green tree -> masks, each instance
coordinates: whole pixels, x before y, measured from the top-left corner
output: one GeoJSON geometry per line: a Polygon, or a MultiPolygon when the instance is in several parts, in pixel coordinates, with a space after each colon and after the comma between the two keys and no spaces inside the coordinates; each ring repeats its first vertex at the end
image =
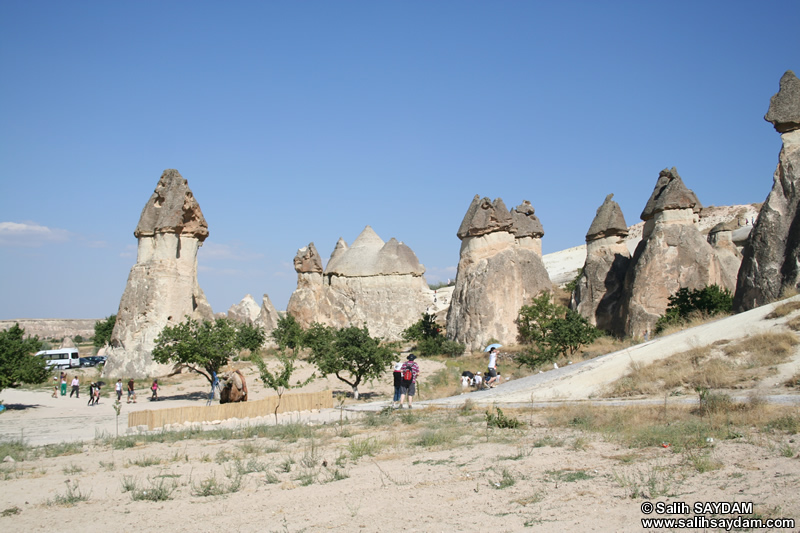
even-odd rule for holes
{"type": "Polygon", "coordinates": [[[164,364],[172,363],[180,365],[201,374],[213,385],[213,375],[233,357],[241,347],[238,343],[238,331],[236,325],[227,319],[219,318],[213,322],[205,320],[200,322],[186,315],[186,320],[174,326],[166,326],[155,340],[155,347],[152,352],[153,358],[156,362],[164,364]]]}
{"type": "Polygon", "coordinates": [[[293,386],[291,383],[291,377],[295,370],[295,366],[296,358],[287,354],[283,349],[277,356],[280,366],[274,373],[270,371],[262,358],[256,355],[251,356],[252,362],[256,365],[259,371],[260,377],[265,386],[274,390],[278,396],[278,400],[274,412],[276,425],[278,422],[277,414],[282,400],[282,397],[286,390],[303,387],[317,377],[313,374],[303,382],[297,381],[293,386]]]}
{"type": "Polygon", "coordinates": [[[261,348],[266,338],[263,328],[253,324],[247,323],[238,324],[236,341],[237,347],[241,349],[248,349],[252,353],[254,353],[261,348]]]}
{"type": "Polygon", "coordinates": [[[299,349],[303,344],[304,330],[292,315],[286,314],[278,319],[277,326],[271,333],[272,338],[277,344],[280,349],[288,348],[294,351],[295,355],[299,349]]]}
{"type": "Polygon", "coordinates": [[[588,322],[588,320],[579,313],[573,310],[567,309],[564,317],[558,319],[553,322],[551,328],[550,341],[561,356],[573,355],[582,345],[589,344],[601,336],[602,332],[588,322]]]}
{"type": "Polygon", "coordinates": [[[42,383],[47,379],[49,372],[46,366],[46,362],[43,358],[33,356],[42,347],[37,335],[24,339],[24,329],[17,323],[9,329],[0,331],[0,391],[11,387],[15,387],[23,383],[34,384],[42,383]]]}
{"type": "Polygon", "coordinates": [[[442,354],[452,356],[457,356],[463,354],[466,349],[465,345],[453,341],[447,340],[441,332],[441,328],[435,323],[435,315],[423,313],[421,319],[416,322],[403,331],[402,336],[406,341],[416,341],[416,350],[423,356],[437,355],[442,354]]]}
{"type": "Polygon", "coordinates": [[[111,337],[116,321],[116,315],[112,314],[104,320],[100,320],[95,323],[94,327],[95,335],[94,333],[93,346],[96,348],[101,348],[110,342],[111,337]]]}
{"type": "Polygon", "coordinates": [[[544,292],[533,300],[531,305],[521,307],[516,321],[518,328],[518,339],[521,344],[527,345],[527,349],[516,357],[519,366],[526,365],[532,368],[555,360],[559,357],[575,353],[581,346],[592,342],[603,334],[578,313],[554,302],[551,293],[544,292]]]}
{"type": "Polygon", "coordinates": [[[390,347],[381,343],[380,339],[371,337],[366,326],[362,328],[352,326],[340,329],[334,329],[314,322],[304,336],[304,345],[312,350],[309,359],[323,375],[335,374],[336,378],[351,386],[355,400],[359,397],[358,387],[362,381],[370,381],[381,376],[397,357],[397,352],[390,347]]]}

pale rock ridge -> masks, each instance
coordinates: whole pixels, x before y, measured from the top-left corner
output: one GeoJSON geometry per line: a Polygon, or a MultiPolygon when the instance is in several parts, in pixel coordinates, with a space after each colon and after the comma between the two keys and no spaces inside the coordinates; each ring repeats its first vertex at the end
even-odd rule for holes
{"type": "Polygon", "coordinates": [[[637,337],[644,337],[651,333],[657,320],[665,311],[668,305],[668,298],[680,288],[701,289],[712,284],[731,289],[724,278],[722,266],[712,247],[698,229],[698,215],[701,205],[694,193],[685,186],[674,168],[661,171],[655,188],[641,217],[646,221],[642,241],[638,244],[625,277],[617,315],[611,326],[616,333],[637,337]]]}
{"type": "Polygon", "coordinates": [[[447,316],[447,337],[467,346],[468,350],[480,349],[492,339],[505,344],[516,342],[517,329],[515,322],[520,308],[544,290],[551,290],[552,286],[541,257],[541,235],[545,234],[528,201],[509,212],[500,198],[493,201],[475,195],[456,234],[462,241],[455,286],[447,316]]]}
{"type": "Polygon", "coordinates": [[[230,307],[227,313],[227,318],[234,321],[247,324],[255,324],[256,320],[259,317],[261,309],[250,293],[248,294],[237,304],[235,304],[230,307]]]}
{"type": "Polygon", "coordinates": [[[716,255],[720,262],[722,269],[723,285],[731,290],[735,287],[739,269],[741,265],[742,255],[733,239],[733,231],[739,228],[733,220],[720,223],[713,227],[709,232],[707,240],[712,246],[716,255]]]}
{"type": "Polygon", "coordinates": [[[272,331],[277,327],[280,315],[272,303],[267,294],[263,294],[262,299],[262,303],[258,317],[255,321],[256,325],[262,328],[266,336],[265,346],[270,347],[276,346],[271,336],[272,331]]]}
{"type": "Polygon", "coordinates": [[[800,82],[789,70],[781,79],[779,94],[772,97],[770,107],[765,119],[773,123],[777,131],[781,132],[782,144],[778,165],[773,177],[773,186],[761,209],[756,223],[745,246],[734,299],[734,311],[745,311],[771,302],[779,298],[785,291],[800,288],[800,128],[800,82]]]}
{"type": "Polygon", "coordinates": [[[617,314],[622,287],[630,261],[630,254],[626,241],[628,230],[621,208],[613,199],[613,194],[609,194],[597,211],[586,236],[586,260],[571,297],[570,307],[578,312],[592,324],[604,330],[611,330],[613,317],[617,314]]]}
{"type": "Polygon", "coordinates": [[[303,328],[317,322],[339,328],[343,327],[367,325],[371,335],[399,341],[403,330],[418,320],[423,312],[429,311],[434,302],[434,292],[430,290],[423,276],[425,270],[412,250],[406,245],[393,238],[385,242],[368,225],[350,246],[340,238],[323,272],[303,266],[316,261],[302,261],[297,258],[308,254],[313,244],[299,250],[294,262],[298,276],[298,284],[287,305],[287,313],[294,317],[303,328]]]}
{"type": "Polygon", "coordinates": [[[197,251],[208,234],[208,227],[199,206],[185,180],[176,169],[164,170],[153,194],[144,207],[134,234],[138,240],[137,262],[132,268],[120,304],[108,354],[109,358],[103,370],[104,377],[130,377],[139,378],[167,374],[172,367],[155,363],[151,357],[156,338],[165,326],[179,324],[187,314],[196,319],[213,319],[213,313],[197,281],[197,251]]]}

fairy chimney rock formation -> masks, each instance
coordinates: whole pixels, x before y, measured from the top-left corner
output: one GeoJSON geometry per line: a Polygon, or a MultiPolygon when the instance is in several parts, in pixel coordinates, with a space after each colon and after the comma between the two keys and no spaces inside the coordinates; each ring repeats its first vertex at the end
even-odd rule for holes
{"type": "Polygon", "coordinates": [[[237,304],[235,304],[230,307],[227,313],[227,318],[237,322],[249,324],[254,324],[258,318],[261,310],[258,304],[250,294],[248,294],[237,304]]]}
{"type": "MultiPolygon", "coordinates": [[[[295,259],[295,266],[298,273],[298,287],[289,300],[287,310],[304,328],[316,322],[336,327],[361,326],[366,323],[371,335],[399,341],[403,330],[418,320],[430,307],[434,297],[423,276],[425,270],[412,250],[406,245],[393,238],[385,243],[369,225],[364,230],[349,247],[343,239],[339,239],[324,271],[316,269],[316,261],[297,259],[309,253],[302,248],[295,259]]],[[[319,256],[313,248],[313,255],[319,256]]]]}
{"type": "Polygon", "coordinates": [[[544,231],[529,202],[525,201],[510,213],[500,198],[493,200],[475,195],[456,234],[462,241],[455,287],[447,317],[447,338],[466,345],[468,349],[480,349],[492,338],[502,343],[515,343],[517,331],[515,321],[520,308],[543,290],[551,290],[552,284],[542,261],[540,239],[544,231]]]}
{"type": "Polygon", "coordinates": [[[523,203],[517,206],[511,210],[512,224],[511,232],[515,235],[518,244],[536,250],[540,256],[542,252],[541,239],[544,235],[543,227],[538,217],[536,217],[534,208],[528,200],[524,200],[523,203]]]}
{"type": "Polygon", "coordinates": [[[617,312],[621,290],[630,261],[630,254],[626,242],[628,230],[621,208],[613,199],[613,194],[609,194],[597,210],[586,236],[587,254],[584,266],[571,297],[570,307],[578,312],[594,325],[602,329],[612,329],[612,321],[617,312]]]}
{"type": "Polygon", "coordinates": [[[782,77],[780,81],[779,90],[771,99],[768,111],[764,117],[766,121],[771,122],[778,133],[786,133],[800,129],[800,82],[793,71],[787,71],[782,77]]]}
{"type": "Polygon", "coordinates": [[[115,327],[112,334],[108,360],[103,371],[104,377],[130,377],[139,378],[165,374],[172,366],[156,364],[151,358],[155,339],[165,326],[178,324],[188,315],[197,319],[213,319],[213,314],[197,281],[197,252],[208,234],[208,227],[201,210],[186,181],[177,170],[169,169],[163,172],[154,192],[145,205],[134,233],[138,240],[137,262],[131,269],[126,287],[121,299],[115,327]]]}
{"type": "Polygon", "coordinates": [[[731,289],[723,275],[723,268],[712,247],[701,233],[696,223],[699,218],[698,214],[702,207],[694,192],[685,186],[676,169],[661,170],[655,187],[641,216],[646,221],[642,240],[637,247],[626,274],[620,298],[619,309],[612,328],[615,332],[636,337],[644,337],[654,329],[655,322],[666,311],[669,297],[681,288],[700,289],[712,284],[731,289]]]}
{"type": "Polygon", "coordinates": [[[773,177],[773,186],[759,213],[757,221],[742,252],[742,264],[739,272],[734,302],[734,311],[745,311],[777,300],[783,293],[800,288],[800,83],[792,71],[787,71],[780,81],[780,90],[771,100],[769,109],[765,117],[781,135],[782,143],[778,165],[773,177]]]}

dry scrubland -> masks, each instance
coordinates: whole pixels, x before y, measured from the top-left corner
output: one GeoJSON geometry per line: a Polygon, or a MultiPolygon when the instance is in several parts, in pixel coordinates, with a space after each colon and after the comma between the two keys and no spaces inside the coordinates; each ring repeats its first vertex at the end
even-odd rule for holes
{"type": "MultiPolygon", "coordinates": [[[[0,444],[0,456],[14,459],[0,464],[0,524],[9,530],[51,531],[57,528],[86,528],[137,531],[155,524],[163,531],[392,531],[624,531],[640,531],[643,502],[753,502],[752,519],[800,518],[800,409],[766,401],[775,394],[797,394],[800,383],[797,331],[800,327],[800,302],[793,300],[778,305],[758,322],[780,318],[768,330],[733,340],[725,339],[655,360],[632,363],[608,388],[606,396],[658,399],[657,404],[591,405],[586,402],[536,407],[529,405],[479,404],[463,396],[448,409],[418,406],[412,410],[330,411],[324,423],[308,423],[309,417],[278,425],[234,426],[111,437],[107,431],[90,440],[35,446],[9,438],[0,444]]],[[[478,355],[457,360],[421,360],[424,378],[423,400],[457,393],[461,368],[480,369],[486,360],[478,355]]],[[[159,408],[173,401],[199,401],[207,386],[195,377],[179,376],[165,381],[159,408]]],[[[390,399],[388,379],[361,388],[368,401],[346,402],[352,410],[390,399]]],[[[621,345],[610,339],[601,339],[576,359],[590,358],[621,345]]],[[[347,388],[334,379],[318,379],[308,387],[344,392],[347,388]]],[[[507,358],[501,361],[505,375],[513,375],[512,383],[525,375],[507,358]]],[[[254,400],[270,392],[251,380],[254,400]]],[[[301,364],[299,379],[312,370],[301,364]]],[[[111,410],[109,399],[97,409],[111,410]]],[[[48,395],[44,387],[34,394],[48,395]]]]}
{"type": "Polygon", "coordinates": [[[701,407],[565,407],[543,410],[489,410],[466,403],[459,409],[383,410],[359,419],[312,426],[298,423],[200,432],[182,431],[35,447],[4,442],[1,453],[16,460],[2,465],[1,523],[9,530],[41,531],[90,525],[100,530],[135,531],[156,523],[161,531],[212,531],[223,525],[236,531],[400,531],[519,531],[530,527],[551,532],[572,529],[604,531],[638,530],[642,501],[754,501],[754,516],[765,518],[799,517],[800,445],[795,440],[800,424],[797,408],[768,406],[758,401],[732,405],[708,397],[701,407]],[[414,519],[407,519],[401,509],[410,509],[414,519]],[[487,411],[495,424],[487,425],[487,411]]]}

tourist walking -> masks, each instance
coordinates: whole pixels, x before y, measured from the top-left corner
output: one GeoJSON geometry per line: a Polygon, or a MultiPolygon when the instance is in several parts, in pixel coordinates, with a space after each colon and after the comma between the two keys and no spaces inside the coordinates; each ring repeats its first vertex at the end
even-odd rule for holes
{"type": "Polygon", "coordinates": [[[87,406],[89,406],[94,405],[95,401],[95,389],[96,385],[93,381],[89,386],[88,393],[89,391],[89,400],[87,404],[87,406]]]}
{"type": "Polygon", "coordinates": [[[415,362],[416,356],[413,354],[409,354],[406,362],[402,364],[401,371],[402,382],[401,389],[401,394],[399,402],[399,406],[401,409],[406,397],[408,400],[408,408],[412,409],[413,398],[416,391],[416,384],[420,372],[418,364],[415,362]]]}
{"type": "Polygon", "coordinates": [[[71,383],[71,387],[70,398],[75,394],[76,398],[79,398],[79,387],[80,383],[78,377],[76,376],[75,375],[71,383]]]}
{"type": "Polygon", "coordinates": [[[401,369],[404,363],[400,362],[395,362],[393,370],[393,380],[394,392],[392,404],[392,408],[396,408],[400,399],[401,395],[402,380],[401,369]]]}
{"type": "Polygon", "coordinates": [[[151,386],[152,395],[151,397],[151,401],[156,401],[159,399],[158,396],[158,391],[160,387],[159,387],[157,379],[156,378],[151,386]]]}
{"type": "Polygon", "coordinates": [[[132,403],[130,402],[136,403],[135,385],[134,382],[133,378],[130,378],[128,382],[127,389],[128,396],[127,401],[127,403],[132,403]]]}
{"type": "Polygon", "coordinates": [[[119,378],[115,385],[115,390],[117,397],[117,402],[121,402],[122,390],[122,383],[121,378],[119,378]]]}
{"type": "Polygon", "coordinates": [[[66,396],[67,388],[67,376],[65,372],[61,372],[60,379],[61,392],[61,396],[66,396]]]}

